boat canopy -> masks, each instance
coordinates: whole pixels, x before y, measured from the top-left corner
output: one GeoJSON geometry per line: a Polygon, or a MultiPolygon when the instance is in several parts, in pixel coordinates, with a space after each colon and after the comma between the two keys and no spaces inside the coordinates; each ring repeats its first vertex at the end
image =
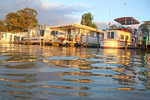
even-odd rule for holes
{"type": "Polygon", "coordinates": [[[121,17],[121,18],[114,19],[114,21],[118,22],[119,23],[123,25],[134,25],[134,24],[139,24],[141,22],[137,21],[135,18],[132,17],[121,17]],[[125,20],[127,20],[125,21],[125,20]],[[125,23],[126,22],[126,23],[125,23]]]}
{"type": "Polygon", "coordinates": [[[145,23],[150,24],[150,21],[142,21],[145,23]]]}

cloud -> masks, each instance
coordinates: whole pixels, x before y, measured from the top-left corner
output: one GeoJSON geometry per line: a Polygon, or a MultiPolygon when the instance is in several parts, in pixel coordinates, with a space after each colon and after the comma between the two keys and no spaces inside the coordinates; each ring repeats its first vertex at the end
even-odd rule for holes
{"type": "Polygon", "coordinates": [[[81,3],[77,4],[72,4],[68,5],[61,3],[49,3],[48,1],[42,0],[0,0],[0,16],[0,20],[4,20],[6,15],[11,12],[15,12],[26,7],[32,8],[36,10],[37,10],[38,14],[37,17],[40,24],[55,25],[62,24],[66,24],[79,23],[81,19],[82,18],[78,17],[78,14],[84,10],[84,4],[81,3]]]}

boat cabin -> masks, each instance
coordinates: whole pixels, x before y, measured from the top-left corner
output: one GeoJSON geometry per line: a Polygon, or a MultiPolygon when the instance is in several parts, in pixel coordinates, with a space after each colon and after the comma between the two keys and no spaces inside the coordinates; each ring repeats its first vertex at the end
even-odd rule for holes
{"type": "Polygon", "coordinates": [[[125,48],[126,46],[131,44],[131,33],[125,31],[115,30],[108,30],[110,31],[105,31],[104,34],[104,38],[105,39],[101,40],[101,44],[100,47],[111,48],[125,48]]]}

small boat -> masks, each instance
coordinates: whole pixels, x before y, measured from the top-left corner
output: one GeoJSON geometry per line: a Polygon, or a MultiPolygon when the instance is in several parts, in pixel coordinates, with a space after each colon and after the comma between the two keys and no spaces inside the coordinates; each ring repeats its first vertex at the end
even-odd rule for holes
{"type": "Polygon", "coordinates": [[[110,31],[105,31],[104,34],[104,39],[101,40],[100,47],[105,48],[125,48],[132,43],[131,40],[131,33],[125,31],[119,30],[108,30],[110,31]]]}

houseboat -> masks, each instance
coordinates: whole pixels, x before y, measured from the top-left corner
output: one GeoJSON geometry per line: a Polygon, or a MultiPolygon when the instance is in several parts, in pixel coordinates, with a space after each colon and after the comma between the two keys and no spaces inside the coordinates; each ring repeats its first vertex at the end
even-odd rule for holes
{"type": "Polygon", "coordinates": [[[23,40],[23,38],[28,37],[28,33],[26,32],[13,33],[7,32],[0,32],[0,43],[18,43],[18,42],[23,40]]]}
{"type": "Polygon", "coordinates": [[[125,29],[109,30],[104,32],[104,39],[101,40],[101,44],[100,47],[107,48],[135,48],[136,46],[137,38],[138,40],[136,32],[129,27],[126,27],[128,25],[133,25],[141,23],[134,18],[132,17],[120,17],[122,18],[117,18],[113,20],[115,21],[121,24],[121,25],[125,25],[125,28],[125,29]]]}
{"type": "Polygon", "coordinates": [[[47,44],[66,45],[75,46],[79,45],[77,46],[95,47],[99,47],[100,45],[100,41],[103,37],[104,35],[104,31],[99,30],[94,28],[83,25],[82,25],[75,23],[73,24],[66,25],[62,25],[47,27],[38,27],[29,31],[29,37],[24,39],[24,41],[26,41],[30,44],[47,44]]]}
{"type": "Polygon", "coordinates": [[[105,48],[124,48],[131,44],[131,33],[125,31],[117,30],[108,30],[110,31],[105,31],[104,34],[104,39],[102,39],[100,43],[100,47],[105,48]]]}
{"type": "Polygon", "coordinates": [[[91,47],[96,47],[98,46],[99,48],[100,43],[100,41],[103,37],[104,33],[105,32],[94,28],[83,25],[82,25],[75,23],[73,24],[66,25],[62,25],[54,26],[50,27],[50,29],[58,31],[60,31],[65,34],[65,37],[63,37],[63,43],[77,44],[81,44],[82,46],[91,47]]]}
{"type": "Polygon", "coordinates": [[[63,31],[58,31],[51,29],[49,28],[51,27],[46,27],[48,26],[44,27],[40,27],[32,29],[29,30],[29,37],[25,38],[24,41],[37,42],[43,41],[48,42],[50,41],[53,42],[61,40],[63,40],[64,37],[65,39],[65,33],[61,32],[63,31]]]}

